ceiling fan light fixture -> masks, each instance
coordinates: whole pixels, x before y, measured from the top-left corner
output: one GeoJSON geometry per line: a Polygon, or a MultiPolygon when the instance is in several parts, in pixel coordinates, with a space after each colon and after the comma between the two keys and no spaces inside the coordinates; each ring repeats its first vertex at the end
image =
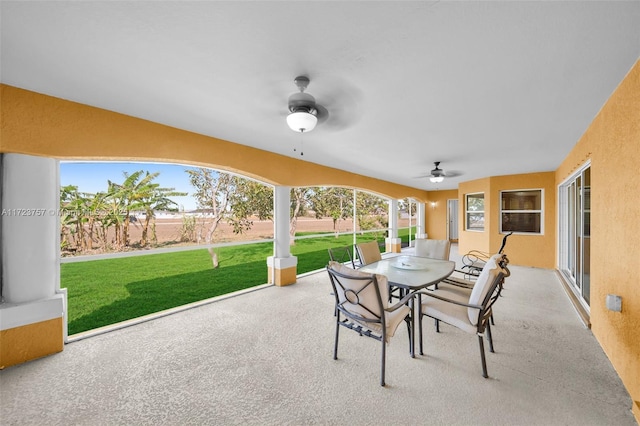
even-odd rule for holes
{"type": "Polygon", "coordinates": [[[287,117],[287,124],[294,132],[308,132],[314,129],[318,121],[317,115],[318,111],[316,105],[315,98],[311,95],[305,92],[310,81],[308,77],[304,76],[299,76],[294,79],[294,82],[300,91],[289,96],[288,106],[290,113],[287,117]]]}
{"type": "Polygon", "coordinates": [[[432,183],[439,183],[443,181],[444,179],[444,177],[442,176],[433,176],[429,178],[432,183]]]}
{"type": "Polygon", "coordinates": [[[316,116],[310,112],[306,111],[295,111],[290,113],[287,117],[287,123],[291,130],[302,133],[303,132],[308,132],[314,129],[316,125],[318,120],[316,116]]]}

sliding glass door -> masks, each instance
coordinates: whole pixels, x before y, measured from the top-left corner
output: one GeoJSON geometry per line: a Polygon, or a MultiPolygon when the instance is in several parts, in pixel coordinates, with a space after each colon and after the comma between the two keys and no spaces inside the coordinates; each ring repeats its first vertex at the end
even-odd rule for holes
{"type": "Polygon", "coordinates": [[[559,229],[560,248],[559,253],[560,257],[559,261],[561,273],[574,285],[574,291],[582,301],[584,306],[588,309],[590,302],[590,195],[591,188],[590,179],[590,166],[587,165],[562,184],[559,189],[559,204],[560,208],[559,215],[560,220],[559,229]]]}

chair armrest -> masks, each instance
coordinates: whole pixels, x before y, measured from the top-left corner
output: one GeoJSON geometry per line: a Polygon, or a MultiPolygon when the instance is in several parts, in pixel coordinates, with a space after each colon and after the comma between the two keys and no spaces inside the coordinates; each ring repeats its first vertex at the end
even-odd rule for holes
{"type": "Polygon", "coordinates": [[[475,283],[472,281],[462,279],[455,277],[451,277],[451,276],[442,280],[441,283],[447,284],[455,286],[462,288],[471,289],[474,287],[475,283]]]}
{"type": "Polygon", "coordinates": [[[419,294],[424,295],[441,300],[446,302],[455,304],[461,306],[470,307],[468,308],[482,309],[483,307],[479,305],[466,303],[451,299],[433,294],[429,292],[422,292],[422,291],[417,294],[419,294]]]}
{"type": "Polygon", "coordinates": [[[394,305],[389,307],[384,310],[387,312],[392,312],[398,309],[403,306],[405,306],[408,301],[414,297],[415,293],[411,293],[407,295],[394,305]]]}
{"type": "Polygon", "coordinates": [[[491,256],[491,254],[489,253],[477,250],[472,250],[467,253],[463,256],[475,257],[479,260],[488,260],[491,256]]]}

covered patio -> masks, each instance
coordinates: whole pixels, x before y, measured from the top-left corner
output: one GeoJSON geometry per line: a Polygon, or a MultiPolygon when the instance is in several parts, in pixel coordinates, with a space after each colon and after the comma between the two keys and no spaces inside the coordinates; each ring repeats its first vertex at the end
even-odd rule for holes
{"type": "MultiPolygon", "coordinates": [[[[590,330],[584,326],[552,270],[513,266],[502,297],[496,305],[493,334],[496,352],[487,356],[489,379],[482,378],[476,337],[444,325],[439,335],[425,319],[425,356],[409,357],[406,331],[401,327],[387,350],[387,387],[379,387],[379,344],[343,331],[337,361],[331,359],[335,327],[328,275],[323,271],[299,277],[297,284],[285,288],[270,286],[69,344],[63,352],[8,369],[0,375],[0,414],[3,424],[372,424],[447,424],[636,425],[631,409],[631,400],[621,381],[590,330]]],[[[460,259],[454,244],[451,259],[460,259]]]]}

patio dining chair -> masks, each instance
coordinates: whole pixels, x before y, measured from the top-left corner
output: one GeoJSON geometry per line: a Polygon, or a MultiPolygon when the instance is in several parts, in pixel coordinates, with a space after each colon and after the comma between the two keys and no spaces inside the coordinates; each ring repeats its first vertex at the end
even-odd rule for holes
{"type": "Polygon", "coordinates": [[[415,240],[415,245],[414,252],[415,256],[444,260],[448,260],[450,253],[450,240],[442,240],[419,238],[415,240]]]}
{"type": "Polygon", "coordinates": [[[365,273],[348,267],[340,263],[331,261],[327,267],[328,272],[335,297],[336,319],[336,328],[333,359],[337,359],[339,335],[340,328],[343,327],[354,331],[360,335],[372,338],[381,342],[381,386],[385,386],[386,346],[394,335],[399,325],[404,321],[407,325],[410,349],[413,348],[412,336],[411,308],[406,304],[414,295],[407,296],[396,304],[390,306],[388,292],[387,278],[382,275],[365,273]]]}
{"type": "Polygon", "coordinates": [[[378,261],[382,259],[381,255],[380,248],[377,241],[371,241],[367,242],[359,243],[355,245],[358,259],[360,263],[360,266],[362,266],[378,261]]]}
{"type": "Polygon", "coordinates": [[[352,246],[343,246],[339,247],[328,248],[328,252],[330,261],[340,262],[338,263],[350,265],[354,269],[356,268],[354,259],[352,255],[352,250],[353,250],[352,246]]]}
{"type": "Polygon", "coordinates": [[[439,332],[439,325],[441,321],[467,332],[478,336],[483,373],[483,377],[488,378],[484,346],[485,330],[491,353],[494,352],[490,323],[489,319],[492,313],[492,308],[502,291],[504,279],[510,275],[508,268],[508,259],[503,253],[490,257],[487,261],[467,299],[465,294],[456,293],[446,289],[429,290],[418,293],[419,347],[421,355],[423,351],[422,318],[426,316],[436,319],[436,331],[439,332]]]}
{"type": "MultiPolygon", "coordinates": [[[[375,241],[356,244],[356,251],[360,262],[360,266],[364,266],[382,259],[379,244],[375,241]]],[[[405,296],[401,288],[390,285],[388,295],[390,301],[394,298],[400,299],[405,296]]]]}
{"type": "MultiPolygon", "coordinates": [[[[465,279],[469,280],[477,278],[480,274],[487,260],[491,257],[490,253],[485,252],[478,250],[472,250],[462,256],[462,260],[463,266],[461,267],[461,271],[465,275],[465,279]]],[[[508,238],[514,232],[510,232],[503,237],[501,246],[498,253],[502,254],[508,238]]]]}

